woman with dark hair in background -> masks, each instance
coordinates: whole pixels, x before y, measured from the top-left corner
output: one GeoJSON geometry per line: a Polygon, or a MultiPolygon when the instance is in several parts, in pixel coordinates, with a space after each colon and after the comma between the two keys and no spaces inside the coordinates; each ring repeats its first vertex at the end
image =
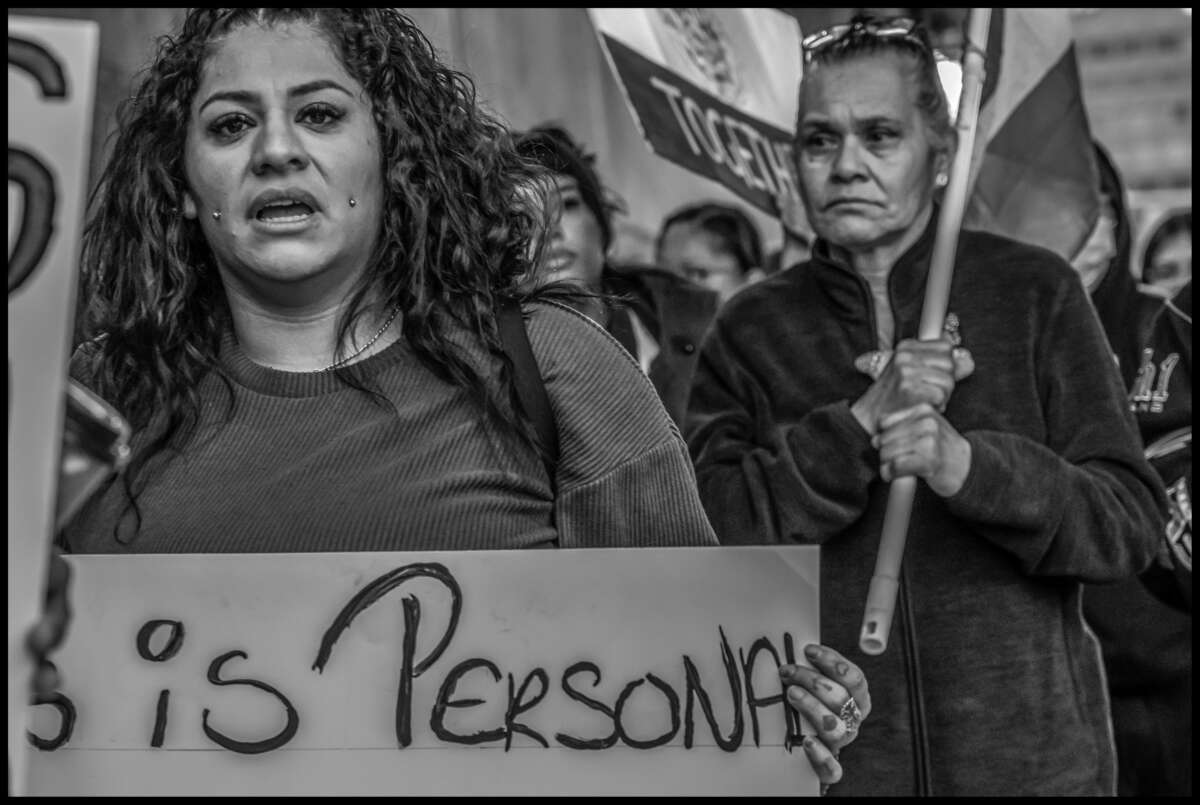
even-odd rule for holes
{"type": "Polygon", "coordinates": [[[754,223],[744,211],[734,206],[715,202],[702,202],[688,205],[669,214],[663,221],[656,240],[655,263],[660,267],[682,276],[716,293],[720,302],[724,302],[740,289],[765,277],[765,260],[760,236],[754,223]]]}
{"type": "Polygon", "coordinates": [[[701,339],[718,303],[716,295],[659,266],[613,265],[606,257],[613,238],[612,225],[613,205],[609,203],[592,154],[588,154],[564,128],[547,123],[516,136],[519,152],[552,172],[559,204],[545,241],[545,259],[539,271],[540,283],[571,282],[592,295],[579,305],[629,352],[649,378],[673,421],[681,424],[701,339]]]}

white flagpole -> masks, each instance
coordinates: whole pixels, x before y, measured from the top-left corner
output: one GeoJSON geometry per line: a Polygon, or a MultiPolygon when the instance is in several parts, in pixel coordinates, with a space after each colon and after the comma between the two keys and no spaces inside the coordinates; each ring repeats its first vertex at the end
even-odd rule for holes
{"type": "MultiPolygon", "coordinates": [[[[918,337],[923,340],[937,339],[942,334],[960,229],[966,200],[985,69],[985,53],[991,14],[991,8],[972,8],[970,13],[964,50],[962,88],[956,123],[958,142],[940,215],[927,283],[918,337]]],[[[860,636],[860,649],[866,654],[877,655],[886,650],[899,584],[899,577],[917,479],[911,475],[892,481],[874,572],[868,593],[860,636]]]]}

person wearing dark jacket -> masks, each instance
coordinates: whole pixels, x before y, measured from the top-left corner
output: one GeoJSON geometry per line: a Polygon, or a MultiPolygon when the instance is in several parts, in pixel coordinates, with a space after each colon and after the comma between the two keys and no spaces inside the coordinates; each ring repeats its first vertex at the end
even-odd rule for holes
{"type": "Polygon", "coordinates": [[[565,129],[548,123],[516,135],[518,151],[556,174],[562,212],[546,244],[545,281],[569,281],[596,295],[583,310],[605,328],[634,357],[653,384],[674,423],[681,425],[701,340],[720,302],[716,293],[657,266],[611,264],[606,257],[612,238],[613,205],[606,201],[604,187],[594,167],[594,155],[587,154],[565,129]]]}
{"type": "Polygon", "coordinates": [[[1161,302],[1145,342],[1128,401],[1139,422],[1147,456],[1168,489],[1168,523],[1162,534],[1162,558],[1145,575],[1108,586],[1088,586],[1083,609],[1103,648],[1110,694],[1118,761],[1118,794],[1125,796],[1192,796],[1191,596],[1191,283],[1173,299],[1161,302]]]}
{"type": "MultiPolygon", "coordinates": [[[[1174,584],[1169,556],[1141,576],[1113,584],[1086,586],[1083,601],[1085,618],[1100,640],[1106,667],[1118,760],[1118,793],[1122,795],[1190,794],[1191,699],[1190,694],[1191,616],[1181,611],[1181,591],[1191,587],[1174,584]]],[[[1110,155],[1098,142],[1094,144],[1104,211],[1093,233],[1071,264],[1081,275],[1119,366],[1148,456],[1156,456],[1156,442],[1186,425],[1190,434],[1190,312],[1187,316],[1186,343],[1178,330],[1184,319],[1178,308],[1165,308],[1161,298],[1139,291],[1132,267],[1132,226],[1120,174],[1110,155]]],[[[1181,455],[1177,450],[1153,461],[1167,487],[1182,475],[1171,463],[1181,455]]]]}
{"type": "Polygon", "coordinates": [[[1114,752],[1100,650],[1079,611],[1082,583],[1126,579],[1149,566],[1162,523],[1163,490],[1142,451],[1114,362],[1082,285],[1067,263],[1047,250],[976,231],[960,233],[943,338],[916,341],[938,217],[934,190],[944,183],[955,136],[927,37],[908,21],[862,20],[806,38],[795,143],[800,192],[817,237],[811,259],[744,290],[721,309],[702,347],[685,428],[705,509],[722,543],[813,543],[821,546],[821,635],[833,645],[857,644],[891,482],[904,475],[918,478],[889,649],[880,655],[856,657],[872,682],[877,729],[843,752],[860,770],[831,794],[1046,795],[1115,793],[1114,752]]]}

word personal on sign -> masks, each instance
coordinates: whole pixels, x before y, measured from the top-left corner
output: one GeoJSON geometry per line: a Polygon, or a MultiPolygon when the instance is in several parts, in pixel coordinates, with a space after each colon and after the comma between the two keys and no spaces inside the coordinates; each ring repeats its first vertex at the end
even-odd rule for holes
{"type": "Polygon", "coordinates": [[[777,668],[796,661],[804,644],[817,641],[817,548],[703,548],[401,554],[73,557],[77,617],[58,665],[67,683],[54,701],[33,707],[33,793],[603,793],[815,793],[815,780],[803,752],[790,749],[809,728],[786,703],[777,668]]]}

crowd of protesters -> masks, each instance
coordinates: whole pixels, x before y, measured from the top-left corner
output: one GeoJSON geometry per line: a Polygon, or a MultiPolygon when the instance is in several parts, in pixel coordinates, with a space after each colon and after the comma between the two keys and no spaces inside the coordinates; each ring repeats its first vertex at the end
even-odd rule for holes
{"type": "MultiPolygon", "coordinates": [[[[88,311],[70,374],[121,410],[136,430],[133,462],[68,522],[57,540],[64,553],[280,552],[798,544],[821,545],[821,643],[807,656],[816,670],[781,670],[795,708],[823,727],[804,752],[830,795],[1190,794],[1190,210],[1168,216],[1136,260],[1124,189],[1110,157],[1095,144],[1103,211],[1075,260],[995,234],[961,232],[943,335],[922,341],[917,334],[946,178],[957,141],[927,34],[918,24],[862,18],[806,38],[794,150],[802,210],[785,211],[781,250],[769,255],[754,222],[738,205],[698,199],[659,223],[652,265],[611,261],[615,210],[584,133],[550,123],[512,133],[474,103],[467,77],[445,66],[405,15],[382,9],[195,9],[155,62],[123,115],[84,228],[81,275],[88,311]],[[901,648],[876,657],[853,653],[892,480],[918,479],[895,628],[901,648]],[[550,439],[522,399],[524,383],[500,328],[507,308],[523,323],[549,410],[550,439]]],[[[68,585],[57,563],[49,618],[30,644],[41,657],[62,639],[68,585]]]]}

